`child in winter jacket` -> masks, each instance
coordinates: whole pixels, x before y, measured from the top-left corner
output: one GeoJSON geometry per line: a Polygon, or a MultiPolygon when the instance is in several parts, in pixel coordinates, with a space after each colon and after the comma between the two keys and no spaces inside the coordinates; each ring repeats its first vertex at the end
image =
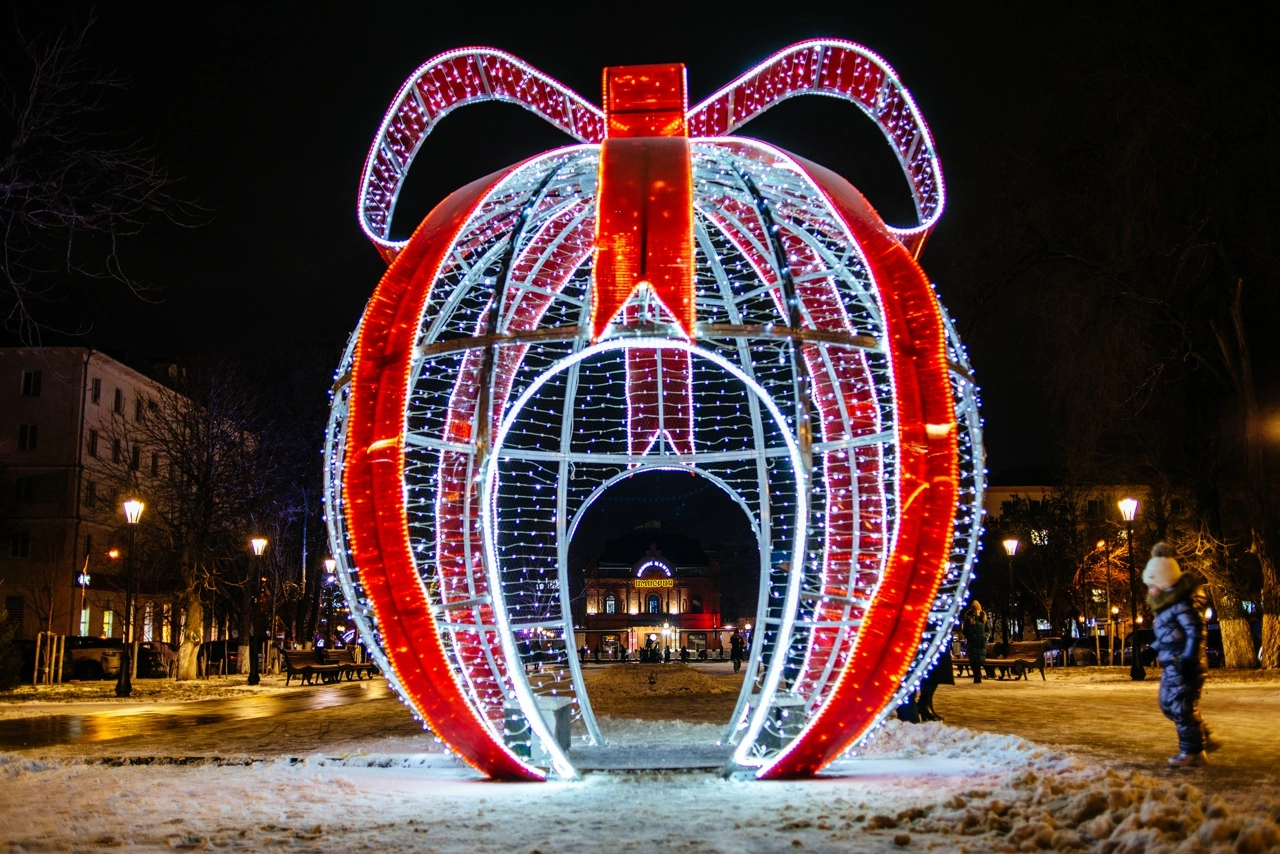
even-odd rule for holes
{"type": "Polygon", "coordinates": [[[1181,571],[1170,545],[1162,542],[1155,545],[1142,577],[1149,590],[1148,604],[1154,614],[1153,628],[1155,637],[1152,647],[1157,653],[1162,672],[1159,694],[1160,710],[1175,723],[1180,750],[1178,755],[1168,760],[1171,767],[1194,767],[1206,764],[1205,751],[1218,747],[1209,737],[1198,707],[1207,668],[1204,613],[1207,599],[1206,594],[1198,579],[1181,571]]]}

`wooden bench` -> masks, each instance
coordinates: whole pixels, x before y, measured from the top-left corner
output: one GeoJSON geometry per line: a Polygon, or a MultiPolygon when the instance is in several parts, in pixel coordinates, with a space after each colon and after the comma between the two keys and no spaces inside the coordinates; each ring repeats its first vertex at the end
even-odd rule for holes
{"type": "Polygon", "coordinates": [[[372,678],[380,672],[372,662],[357,663],[350,648],[341,648],[323,651],[325,665],[337,665],[340,669],[340,678],[344,678],[348,681],[355,679],[372,678]]]}
{"type": "Polygon", "coordinates": [[[316,684],[315,680],[317,676],[322,683],[330,683],[338,681],[343,674],[342,667],[337,664],[325,663],[316,650],[282,650],[281,656],[286,674],[286,686],[290,685],[293,677],[298,676],[302,684],[316,684]]]}
{"type": "MultiPolygon", "coordinates": [[[[1036,641],[1013,641],[1008,643],[992,641],[988,643],[986,658],[983,666],[989,677],[994,678],[997,668],[1001,673],[1001,679],[1012,675],[1014,679],[1027,679],[1029,670],[1038,669],[1045,681],[1046,657],[1047,642],[1038,640],[1036,641]]],[[[971,671],[970,661],[964,657],[953,657],[959,675],[971,671]]]]}

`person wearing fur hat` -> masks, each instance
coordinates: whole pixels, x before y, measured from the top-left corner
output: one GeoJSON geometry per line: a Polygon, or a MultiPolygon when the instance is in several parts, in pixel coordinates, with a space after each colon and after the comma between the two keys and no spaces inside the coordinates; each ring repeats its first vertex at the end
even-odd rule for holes
{"type": "Polygon", "coordinates": [[[1182,571],[1169,544],[1161,542],[1156,544],[1141,577],[1149,590],[1148,605],[1154,614],[1153,627],[1155,638],[1151,646],[1157,653],[1162,672],[1159,693],[1160,710],[1175,724],[1181,752],[1167,761],[1174,768],[1201,766],[1206,763],[1205,750],[1218,746],[1210,740],[1198,706],[1207,669],[1205,611],[1208,596],[1198,578],[1182,571]]]}

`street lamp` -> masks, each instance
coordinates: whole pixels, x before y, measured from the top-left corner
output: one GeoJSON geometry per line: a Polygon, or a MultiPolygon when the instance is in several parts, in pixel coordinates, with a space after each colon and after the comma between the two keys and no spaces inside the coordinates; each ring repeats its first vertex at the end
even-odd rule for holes
{"type": "Polygon", "coordinates": [[[259,684],[260,680],[257,630],[259,603],[259,591],[261,558],[269,541],[265,538],[259,536],[249,539],[254,558],[251,583],[251,604],[249,630],[249,671],[247,684],[251,686],[259,684]]]}
{"type": "Polygon", "coordinates": [[[1141,662],[1137,630],[1139,623],[1137,612],[1137,595],[1136,574],[1133,547],[1133,523],[1136,517],[1139,502],[1130,496],[1117,502],[1126,526],[1126,537],[1128,545],[1128,555],[1131,609],[1131,618],[1133,629],[1133,646],[1130,673],[1132,680],[1139,681],[1145,679],[1146,674],[1141,662]]]}
{"type": "Polygon", "coordinates": [[[326,569],[326,584],[328,588],[328,598],[326,622],[326,649],[332,649],[334,645],[333,638],[333,616],[334,596],[333,585],[336,580],[335,570],[337,565],[336,558],[331,557],[324,559],[324,565],[326,569]]]}
{"type": "Polygon", "coordinates": [[[1005,643],[1009,643],[1012,631],[1012,619],[1013,567],[1013,559],[1020,545],[1019,540],[1015,538],[1007,538],[1002,543],[1008,558],[1008,587],[1006,604],[1005,643]]]}
{"type": "Polygon", "coordinates": [[[132,663],[133,621],[132,617],[133,605],[133,570],[136,529],[145,506],[143,502],[135,498],[129,498],[122,505],[129,531],[129,549],[126,558],[126,579],[124,623],[122,633],[124,640],[124,648],[115,693],[117,697],[130,697],[132,688],[131,679],[132,663]]]}

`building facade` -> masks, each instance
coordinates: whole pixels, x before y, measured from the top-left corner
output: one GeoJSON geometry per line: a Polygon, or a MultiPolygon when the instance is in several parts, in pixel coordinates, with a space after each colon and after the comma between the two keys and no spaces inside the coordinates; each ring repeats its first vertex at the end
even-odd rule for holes
{"type": "MultiPolygon", "coordinates": [[[[116,486],[120,471],[131,470],[141,479],[158,472],[160,456],[130,439],[130,426],[142,420],[162,386],[147,376],[94,349],[73,347],[0,348],[0,596],[19,637],[32,637],[38,632],[106,637],[122,637],[125,523],[116,486]]],[[[174,610],[170,602],[141,601],[137,610],[140,638],[169,641],[174,610]]]]}
{"type": "Polygon", "coordinates": [[[581,627],[582,642],[593,656],[598,649],[601,659],[617,659],[625,649],[630,657],[642,649],[671,650],[673,657],[685,648],[696,658],[703,652],[716,656],[727,644],[721,619],[720,592],[721,573],[717,560],[708,557],[696,540],[663,530],[658,522],[648,522],[623,537],[609,542],[600,557],[589,564],[585,576],[585,593],[575,623],[581,627]]]}

